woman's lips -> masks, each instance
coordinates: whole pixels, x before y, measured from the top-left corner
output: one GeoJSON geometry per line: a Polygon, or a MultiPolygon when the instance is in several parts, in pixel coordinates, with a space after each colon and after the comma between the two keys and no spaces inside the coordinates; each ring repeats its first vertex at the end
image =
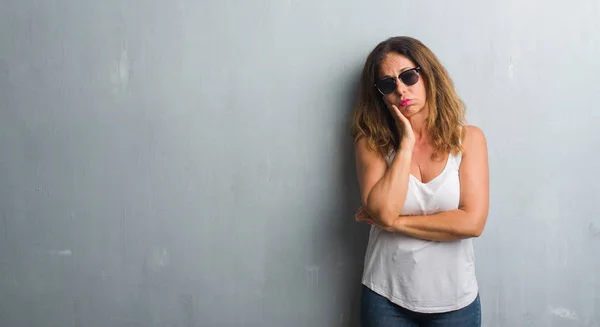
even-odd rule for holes
{"type": "Polygon", "coordinates": [[[400,102],[400,106],[403,106],[404,107],[410,104],[412,100],[410,99],[405,99],[400,102]]]}

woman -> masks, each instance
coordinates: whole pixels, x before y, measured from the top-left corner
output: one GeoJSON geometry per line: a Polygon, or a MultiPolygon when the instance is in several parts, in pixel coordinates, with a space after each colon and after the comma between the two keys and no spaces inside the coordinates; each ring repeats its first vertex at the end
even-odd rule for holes
{"type": "Polygon", "coordinates": [[[406,37],[394,37],[378,44],[368,57],[362,72],[358,103],[353,115],[352,134],[354,138],[358,179],[363,203],[355,219],[372,224],[365,260],[361,301],[361,319],[364,327],[411,326],[453,326],[468,327],[481,325],[481,312],[471,239],[481,235],[487,218],[489,197],[488,164],[486,141],[481,129],[464,123],[464,107],[447,72],[430,49],[414,38],[406,37]]]}

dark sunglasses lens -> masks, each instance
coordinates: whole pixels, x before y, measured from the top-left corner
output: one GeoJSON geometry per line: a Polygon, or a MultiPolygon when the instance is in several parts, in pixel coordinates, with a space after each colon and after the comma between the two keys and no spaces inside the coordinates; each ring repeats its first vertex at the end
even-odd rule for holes
{"type": "Polygon", "coordinates": [[[396,86],[394,79],[386,79],[379,81],[377,84],[377,86],[382,93],[385,94],[389,94],[393,92],[395,90],[396,86]]]}
{"type": "Polygon", "coordinates": [[[410,70],[412,71],[407,71],[401,74],[400,77],[400,78],[405,85],[410,86],[411,86],[417,83],[419,79],[419,75],[418,74],[415,70],[410,70]]]}

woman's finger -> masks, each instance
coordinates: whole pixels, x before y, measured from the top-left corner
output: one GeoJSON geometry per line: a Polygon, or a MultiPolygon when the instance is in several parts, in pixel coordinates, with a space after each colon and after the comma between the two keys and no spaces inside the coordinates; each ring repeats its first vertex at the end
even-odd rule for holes
{"type": "Polygon", "coordinates": [[[397,106],[392,104],[391,106],[396,116],[401,120],[405,127],[409,127],[408,125],[410,124],[408,120],[401,112],[397,106]]]}
{"type": "Polygon", "coordinates": [[[355,220],[358,221],[363,221],[372,220],[370,216],[363,207],[360,207],[355,215],[355,220]]]}

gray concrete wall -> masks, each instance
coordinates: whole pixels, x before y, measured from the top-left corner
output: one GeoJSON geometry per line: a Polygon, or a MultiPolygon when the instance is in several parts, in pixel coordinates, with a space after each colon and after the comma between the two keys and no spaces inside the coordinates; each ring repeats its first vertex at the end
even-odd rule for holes
{"type": "Polygon", "coordinates": [[[411,35],[427,43],[446,65],[468,107],[469,122],[482,128],[488,136],[491,174],[491,207],[487,229],[475,243],[485,326],[600,326],[600,237],[598,151],[600,143],[598,97],[600,93],[600,5],[596,0],[552,1],[238,1],[63,1],[1,0],[0,11],[0,325],[9,327],[56,326],[98,327],[113,326],[357,326],[357,299],[368,228],[354,223],[352,215],[359,202],[348,119],[364,58],[376,43],[392,35],[411,35]]]}

